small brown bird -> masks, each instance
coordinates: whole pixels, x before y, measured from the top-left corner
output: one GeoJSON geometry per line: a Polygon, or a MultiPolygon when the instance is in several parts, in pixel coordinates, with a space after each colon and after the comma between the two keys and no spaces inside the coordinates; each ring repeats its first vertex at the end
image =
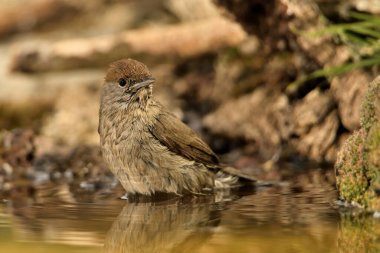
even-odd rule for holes
{"type": "Polygon", "coordinates": [[[101,97],[99,128],[100,139],[103,157],[128,194],[152,195],[156,193],[173,193],[179,195],[190,193],[198,194],[208,190],[237,186],[241,180],[256,180],[232,168],[223,166],[219,163],[218,158],[206,143],[201,140],[194,131],[187,126],[152,97],[153,84],[155,80],[145,64],[132,59],[122,59],[111,64],[106,75],[101,97]]]}

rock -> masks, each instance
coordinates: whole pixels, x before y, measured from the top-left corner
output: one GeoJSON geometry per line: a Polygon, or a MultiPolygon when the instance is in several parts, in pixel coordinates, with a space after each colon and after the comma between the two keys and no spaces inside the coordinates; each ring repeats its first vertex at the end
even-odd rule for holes
{"type": "Polygon", "coordinates": [[[281,143],[281,141],[288,138],[291,128],[290,124],[291,120],[288,116],[290,108],[286,96],[279,94],[273,94],[267,88],[261,87],[250,94],[225,103],[219,108],[205,117],[204,122],[205,126],[209,128],[213,133],[226,135],[231,138],[243,138],[246,140],[256,142],[261,147],[261,151],[266,152],[266,156],[271,156],[281,143]]]}
{"type": "MultiPolygon", "coordinates": [[[[35,75],[16,74],[4,73],[0,70],[0,78],[3,82],[0,86],[0,129],[26,128],[30,128],[37,132],[40,131],[47,117],[53,112],[56,102],[60,100],[61,93],[64,93],[66,89],[73,89],[80,86],[89,86],[100,83],[104,75],[104,70],[75,70],[76,71],[46,73],[35,75]]],[[[0,69],[5,65],[0,60],[0,69]]]]}
{"type": "Polygon", "coordinates": [[[369,86],[367,94],[362,105],[361,125],[360,129],[354,132],[347,140],[338,154],[338,158],[335,167],[337,179],[337,187],[341,198],[348,202],[356,204],[374,210],[380,210],[380,199],[378,195],[380,188],[380,163],[379,159],[380,155],[380,77],[377,77],[369,86]]]}
{"type": "Polygon", "coordinates": [[[24,1],[27,2],[22,4],[17,4],[11,8],[0,8],[0,38],[19,32],[30,30],[34,28],[50,22],[56,21],[63,17],[73,13],[77,12],[77,8],[73,4],[68,1],[58,0],[39,0],[35,1],[24,1]]]}
{"type": "Polygon", "coordinates": [[[369,75],[363,71],[359,70],[355,70],[343,75],[333,78],[331,83],[331,87],[335,100],[337,101],[338,107],[339,116],[344,127],[351,131],[358,129],[360,126],[360,110],[365,94],[367,91],[367,84],[369,83],[370,79],[369,75]]]}
{"type": "Polygon", "coordinates": [[[112,173],[108,168],[103,160],[101,153],[100,147],[97,145],[88,146],[80,145],[73,149],[66,155],[65,155],[61,161],[64,166],[64,173],[71,172],[74,180],[70,183],[75,189],[80,190],[86,192],[95,192],[101,190],[109,190],[115,187],[119,183],[114,177],[112,173]]]}
{"type": "Polygon", "coordinates": [[[337,47],[333,41],[332,37],[328,35],[310,35],[313,33],[325,27],[326,23],[324,19],[321,19],[321,12],[317,4],[312,0],[272,0],[268,1],[262,0],[251,0],[242,2],[238,0],[217,0],[216,3],[226,9],[245,29],[249,33],[257,35],[266,42],[264,43],[273,48],[281,48],[285,44],[289,43],[293,45],[297,45],[298,49],[308,57],[309,61],[313,60],[317,63],[316,68],[318,64],[323,65],[327,63],[329,65],[342,63],[347,60],[350,55],[348,47],[337,47]]]}
{"type": "Polygon", "coordinates": [[[294,127],[293,131],[296,135],[300,136],[308,133],[311,128],[320,124],[333,108],[334,102],[331,95],[327,92],[322,92],[317,89],[315,89],[295,105],[293,111],[294,127]]]}
{"type": "Polygon", "coordinates": [[[212,0],[166,0],[166,4],[170,11],[174,13],[180,20],[185,21],[191,21],[216,17],[220,17],[220,13],[217,7],[213,4],[212,0]]]}
{"type": "Polygon", "coordinates": [[[307,53],[307,55],[313,59],[322,66],[330,66],[340,64],[344,62],[349,58],[350,54],[349,48],[343,47],[337,47],[334,42],[332,36],[327,34],[323,35],[312,34],[326,27],[326,21],[320,17],[322,15],[318,6],[313,0],[278,0],[287,7],[287,15],[289,18],[288,25],[290,31],[293,31],[298,46],[307,53]],[[303,31],[301,33],[297,31],[303,31]]]}
{"type": "Polygon", "coordinates": [[[27,167],[31,166],[31,163],[34,158],[35,149],[35,145],[34,140],[35,136],[32,130],[15,129],[15,130],[8,132],[9,131],[4,131],[0,133],[0,162],[2,167],[5,162],[12,167],[27,167]]]}
{"type": "Polygon", "coordinates": [[[377,0],[351,0],[349,1],[348,1],[350,5],[354,6],[357,10],[364,12],[367,12],[375,14],[380,14],[380,2],[377,0]]]}
{"type": "Polygon", "coordinates": [[[53,181],[59,181],[69,183],[74,183],[78,185],[84,182],[86,183],[90,182],[93,183],[97,182],[101,185],[113,180],[114,177],[105,164],[101,155],[101,151],[99,145],[78,145],[73,148],[70,148],[65,151],[53,150],[37,157],[33,163],[33,167],[35,171],[48,173],[53,181]]]}
{"type": "Polygon", "coordinates": [[[336,162],[337,158],[337,154],[340,149],[341,149],[348,137],[349,137],[350,133],[346,132],[348,133],[343,133],[337,136],[337,138],[334,143],[330,147],[327,151],[325,155],[325,160],[333,164],[334,163],[336,162]]]}
{"type": "Polygon", "coordinates": [[[57,142],[67,145],[88,144],[99,144],[99,137],[97,132],[98,122],[99,98],[100,96],[97,87],[85,86],[79,86],[77,87],[71,87],[66,89],[61,92],[61,95],[55,105],[54,113],[47,119],[42,131],[43,135],[53,139],[57,142]]]}
{"type": "Polygon", "coordinates": [[[32,130],[16,129],[12,131],[4,131],[0,132],[0,197],[4,198],[11,195],[12,190],[17,188],[19,195],[24,193],[28,195],[32,192],[32,188],[30,183],[25,183],[25,181],[33,177],[32,169],[32,165],[35,155],[35,145],[34,140],[35,136],[32,130]]]}
{"type": "Polygon", "coordinates": [[[38,130],[42,123],[44,118],[51,112],[52,103],[48,101],[44,100],[39,100],[32,98],[27,101],[0,101],[0,129],[12,129],[22,127],[26,127],[31,128],[34,130],[38,130]]]}
{"type": "Polygon", "coordinates": [[[204,122],[205,126],[211,130],[211,132],[224,135],[230,138],[242,138],[247,141],[257,143],[262,154],[267,158],[275,154],[276,150],[281,147],[283,143],[290,143],[289,148],[294,148],[297,153],[303,156],[320,162],[324,161],[328,158],[333,158],[336,151],[335,144],[339,122],[337,112],[334,108],[334,102],[330,93],[315,90],[310,93],[302,100],[298,102],[292,108],[286,96],[279,94],[273,93],[267,88],[260,87],[250,94],[225,103],[219,108],[205,117],[204,122]]]}
{"type": "Polygon", "coordinates": [[[366,132],[362,129],[354,132],[347,140],[338,154],[338,158],[335,165],[336,170],[337,182],[337,186],[339,191],[342,198],[351,202],[358,203],[368,206],[368,201],[363,199],[363,195],[364,196],[369,185],[369,179],[366,174],[366,161],[364,160],[365,152],[365,138],[366,132]]]}
{"type": "Polygon", "coordinates": [[[326,160],[326,155],[329,149],[333,144],[336,138],[339,125],[338,115],[335,109],[327,115],[322,122],[313,126],[308,133],[302,135],[300,139],[292,142],[297,151],[302,155],[314,160],[321,162],[326,160]]]}
{"type": "Polygon", "coordinates": [[[207,85],[202,86],[202,92],[203,96],[207,96],[207,98],[217,104],[220,104],[229,100],[233,94],[234,88],[238,85],[237,81],[239,77],[242,73],[244,67],[242,63],[238,61],[233,62],[222,58],[226,58],[228,57],[219,56],[215,64],[215,76],[210,81],[212,85],[207,85]]]}
{"type": "Polygon", "coordinates": [[[293,108],[293,129],[292,134],[294,137],[289,140],[292,147],[294,147],[297,152],[303,156],[319,162],[326,161],[333,161],[334,153],[337,150],[334,147],[334,143],[337,137],[337,132],[339,125],[339,121],[337,112],[334,108],[334,101],[332,95],[327,91],[323,92],[315,89],[301,100],[296,103],[293,108]]]}
{"type": "Polygon", "coordinates": [[[276,47],[282,43],[277,43],[285,37],[284,35],[290,33],[287,24],[286,6],[277,0],[249,0],[245,1],[237,0],[216,0],[215,3],[225,9],[229,15],[233,17],[236,21],[240,23],[248,33],[257,35],[265,40],[264,44],[272,47],[276,47]]]}
{"type": "Polygon", "coordinates": [[[372,127],[378,123],[379,123],[380,119],[380,77],[377,77],[373,82],[369,84],[367,93],[362,105],[361,112],[360,124],[363,129],[367,132],[369,132],[372,127]]]}
{"type": "Polygon", "coordinates": [[[193,57],[197,55],[209,52],[214,52],[219,49],[231,46],[236,46],[246,38],[246,34],[239,25],[223,18],[212,18],[189,23],[169,25],[164,25],[148,28],[132,30],[120,33],[89,38],[70,39],[58,41],[53,43],[49,42],[40,42],[36,44],[31,43],[19,45],[14,48],[13,59],[10,68],[15,71],[28,72],[35,72],[81,68],[87,67],[104,66],[104,62],[110,62],[120,59],[121,56],[128,56],[134,58],[139,58],[139,56],[165,56],[166,58],[175,57],[193,57]]]}

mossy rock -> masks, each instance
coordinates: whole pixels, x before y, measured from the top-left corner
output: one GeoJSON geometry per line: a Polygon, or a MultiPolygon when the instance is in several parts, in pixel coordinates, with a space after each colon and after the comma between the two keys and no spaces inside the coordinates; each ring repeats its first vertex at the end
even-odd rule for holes
{"type": "Polygon", "coordinates": [[[361,116],[360,123],[362,128],[367,132],[369,132],[372,127],[373,126],[380,121],[380,76],[378,76],[373,82],[369,84],[368,90],[365,98],[362,105],[361,112],[361,116]]]}
{"type": "Polygon", "coordinates": [[[358,204],[366,208],[374,210],[380,210],[380,198],[379,194],[380,190],[380,76],[369,85],[369,89],[362,106],[361,129],[353,133],[347,140],[338,154],[337,161],[335,165],[337,180],[337,187],[341,198],[349,202],[358,204]]]}
{"type": "Polygon", "coordinates": [[[335,166],[337,178],[337,184],[340,194],[340,196],[344,199],[356,202],[363,204],[362,196],[364,195],[369,185],[369,180],[367,176],[367,167],[365,163],[364,156],[365,150],[364,146],[365,138],[365,133],[362,129],[353,133],[347,140],[338,154],[337,162],[336,162],[335,166]]]}

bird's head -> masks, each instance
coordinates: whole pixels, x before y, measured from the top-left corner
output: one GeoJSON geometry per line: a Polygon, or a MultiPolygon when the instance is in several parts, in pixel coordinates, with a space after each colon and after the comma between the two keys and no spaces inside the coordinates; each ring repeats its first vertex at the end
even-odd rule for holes
{"type": "Polygon", "coordinates": [[[142,104],[146,103],[149,99],[152,93],[152,87],[155,80],[152,76],[147,66],[140,62],[132,59],[123,59],[111,63],[107,71],[105,78],[105,83],[103,87],[102,98],[102,103],[125,104],[137,103],[142,104]]]}

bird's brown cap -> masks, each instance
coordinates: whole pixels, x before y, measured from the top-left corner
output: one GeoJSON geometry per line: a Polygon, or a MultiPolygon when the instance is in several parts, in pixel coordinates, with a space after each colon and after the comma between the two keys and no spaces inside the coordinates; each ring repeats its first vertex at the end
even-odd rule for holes
{"type": "Polygon", "coordinates": [[[122,59],[111,63],[108,69],[105,77],[105,81],[107,82],[120,80],[121,78],[137,80],[137,81],[146,79],[147,77],[151,77],[151,73],[146,65],[138,61],[128,58],[130,59],[122,59]]]}

